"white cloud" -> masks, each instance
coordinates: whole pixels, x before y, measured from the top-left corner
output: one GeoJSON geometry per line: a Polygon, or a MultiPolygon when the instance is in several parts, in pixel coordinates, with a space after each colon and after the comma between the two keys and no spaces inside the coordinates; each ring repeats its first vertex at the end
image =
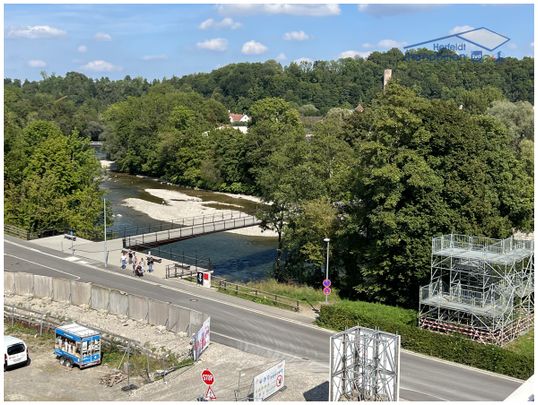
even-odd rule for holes
{"type": "Polygon", "coordinates": [[[218,29],[223,28],[228,28],[233,30],[238,28],[241,27],[241,23],[235,21],[231,18],[227,17],[223,18],[220,22],[210,18],[202,22],[199,26],[199,28],[203,30],[211,28],[214,28],[218,29]]]}
{"type": "Polygon", "coordinates": [[[283,61],[281,60],[286,60],[287,58],[285,54],[283,53],[279,53],[276,57],[275,59],[278,60],[283,61]]]}
{"type": "Polygon", "coordinates": [[[87,46],[83,45],[81,45],[77,48],[78,52],[83,53],[87,52],[87,46]]]}
{"type": "Polygon", "coordinates": [[[227,48],[227,40],[222,38],[213,38],[215,39],[211,39],[201,42],[197,42],[197,47],[201,49],[205,49],[215,51],[225,51],[227,48]]]}
{"type": "Polygon", "coordinates": [[[21,28],[12,28],[8,31],[7,36],[9,38],[25,38],[29,39],[50,38],[55,38],[65,36],[66,32],[57,28],[46,25],[37,25],[35,26],[29,26],[21,28]]]}
{"type": "Polygon", "coordinates": [[[378,47],[387,48],[399,48],[405,45],[407,43],[403,42],[399,42],[391,39],[384,39],[380,41],[377,44],[378,47]]]}
{"type": "Polygon", "coordinates": [[[267,51],[267,47],[261,43],[252,40],[243,44],[241,52],[244,54],[250,55],[255,54],[261,54],[267,51]]]}
{"type": "Polygon", "coordinates": [[[464,25],[462,26],[456,26],[452,28],[449,32],[450,35],[452,35],[467,31],[472,30],[475,28],[473,27],[468,25],[464,25]]]}
{"type": "Polygon", "coordinates": [[[355,57],[367,58],[371,53],[371,51],[363,51],[347,50],[349,51],[345,51],[340,54],[339,58],[357,58],[355,57]]]}
{"type": "Polygon", "coordinates": [[[361,4],[357,6],[359,11],[376,17],[380,17],[391,16],[409,13],[413,13],[418,12],[427,11],[439,5],[425,4],[361,4]]]}
{"type": "Polygon", "coordinates": [[[118,66],[116,66],[108,62],[101,60],[96,60],[90,62],[83,66],[82,65],[82,69],[91,71],[100,72],[109,72],[118,71],[122,70],[122,67],[118,66]]]}
{"type": "Polygon", "coordinates": [[[142,59],[146,61],[161,60],[166,60],[168,59],[167,55],[163,54],[158,54],[160,55],[147,55],[142,57],[142,59]]]}
{"type": "Polygon", "coordinates": [[[509,49],[514,50],[518,48],[517,44],[513,42],[510,42],[507,46],[509,49]]]}
{"type": "Polygon", "coordinates": [[[370,43],[363,43],[362,46],[364,48],[371,48],[374,46],[370,43]]]}
{"type": "Polygon", "coordinates": [[[307,40],[309,39],[309,35],[308,35],[303,31],[291,31],[293,32],[288,32],[284,34],[283,38],[284,40],[295,41],[302,41],[307,40]]]}
{"type": "Polygon", "coordinates": [[[46,67],[46,62],[45,62],[41,60],[29,60],[27,65],[33,68],[41,68],[46,67]]]}
{"type": "Polygon", "coordinates": [[[100,32],[99,32],[95,34],[94,39],[98,41],[111,41],[112,39],[112,38],[109,34],[100,32]]]}
{"type": "Polygon", "coordinates": [[[315,4],[311,5],[303,4],[257,4],[240,3],[236,4],[222,4],[217,6],[219,13],[223,15],[274,14],[282,14],[302,16],[309,16],[318,17],[336,15],[340,15],[340,7],[336,4],[315,4]]]}

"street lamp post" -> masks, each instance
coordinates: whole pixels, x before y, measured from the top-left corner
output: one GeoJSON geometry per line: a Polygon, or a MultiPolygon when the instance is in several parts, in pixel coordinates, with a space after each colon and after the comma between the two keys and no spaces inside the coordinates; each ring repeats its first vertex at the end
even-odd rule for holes
{"type": "Polygon", "coordinates": [[[107,229],[106,218],[106,200],[107,199],[103,198],[104,208],[104,265],[106,269],[107,267],[107,236],[106,231],[107,233],[106,227],[107,229]]]}
{"type": "MultiPolygon", "coordinates": [[[[329,278],[328,272],[329,266],[329,245],[330,239],[325,237],[324,242],[328,243],[327,244],[326,263],[326,280],[330,279],[329,278]]],[[[328,303],[328,296],[326,293],[325,298],[325,302],[328,303]]]]}

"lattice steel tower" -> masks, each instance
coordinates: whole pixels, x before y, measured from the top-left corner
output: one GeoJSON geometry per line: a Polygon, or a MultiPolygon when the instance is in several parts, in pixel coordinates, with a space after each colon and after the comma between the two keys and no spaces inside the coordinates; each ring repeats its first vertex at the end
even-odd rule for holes
{"type": "Polygon", "coordinates": [[[419,325],[423,328],[446,333],[457,332],[484,343],[491,343],[502,345],[516,338],[532,326],[534,309],[534,281],[533,240],[497,239],[450,234],[432,238],[431,278],[430,284],[420,288],[419,305],[419,325]]]}

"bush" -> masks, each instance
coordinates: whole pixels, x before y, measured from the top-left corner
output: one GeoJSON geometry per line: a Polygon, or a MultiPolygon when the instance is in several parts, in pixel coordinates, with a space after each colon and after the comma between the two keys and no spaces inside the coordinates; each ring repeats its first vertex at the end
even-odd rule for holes
{"type": "Polygon", "coordinates": [[[386,305],[361,302],[343,301],[337,304],[329,306],[322,306],[317,322],[321,326],[341,331],[358,325],[400,335],[402,348],[462,364],[503,374],[522,379],[528,379],[534,372],[534,360],[532,355],[518,353],[493,345],[482,344],[457,335],[445,335],[418,328],[416,324],[417,315],[416,311],[403,309],[386,305]]]}

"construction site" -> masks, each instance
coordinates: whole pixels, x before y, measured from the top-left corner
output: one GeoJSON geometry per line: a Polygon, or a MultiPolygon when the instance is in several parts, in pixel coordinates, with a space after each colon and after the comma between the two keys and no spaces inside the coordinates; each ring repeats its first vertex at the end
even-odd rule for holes
{"type": "Polygon", "coordinates": [[[534,247],[534,240],[518,240],[513,237],[501,239],[450,234],[432,238],[431,279],[428,285],[421,287],[419,294],[419,324],[422,328],[443,333],[459,333],[479,342],[495,344],[501,346],[513,340],[531,328],[533,324],[534,304],[534,263],[533,259],[534,247]]]}

